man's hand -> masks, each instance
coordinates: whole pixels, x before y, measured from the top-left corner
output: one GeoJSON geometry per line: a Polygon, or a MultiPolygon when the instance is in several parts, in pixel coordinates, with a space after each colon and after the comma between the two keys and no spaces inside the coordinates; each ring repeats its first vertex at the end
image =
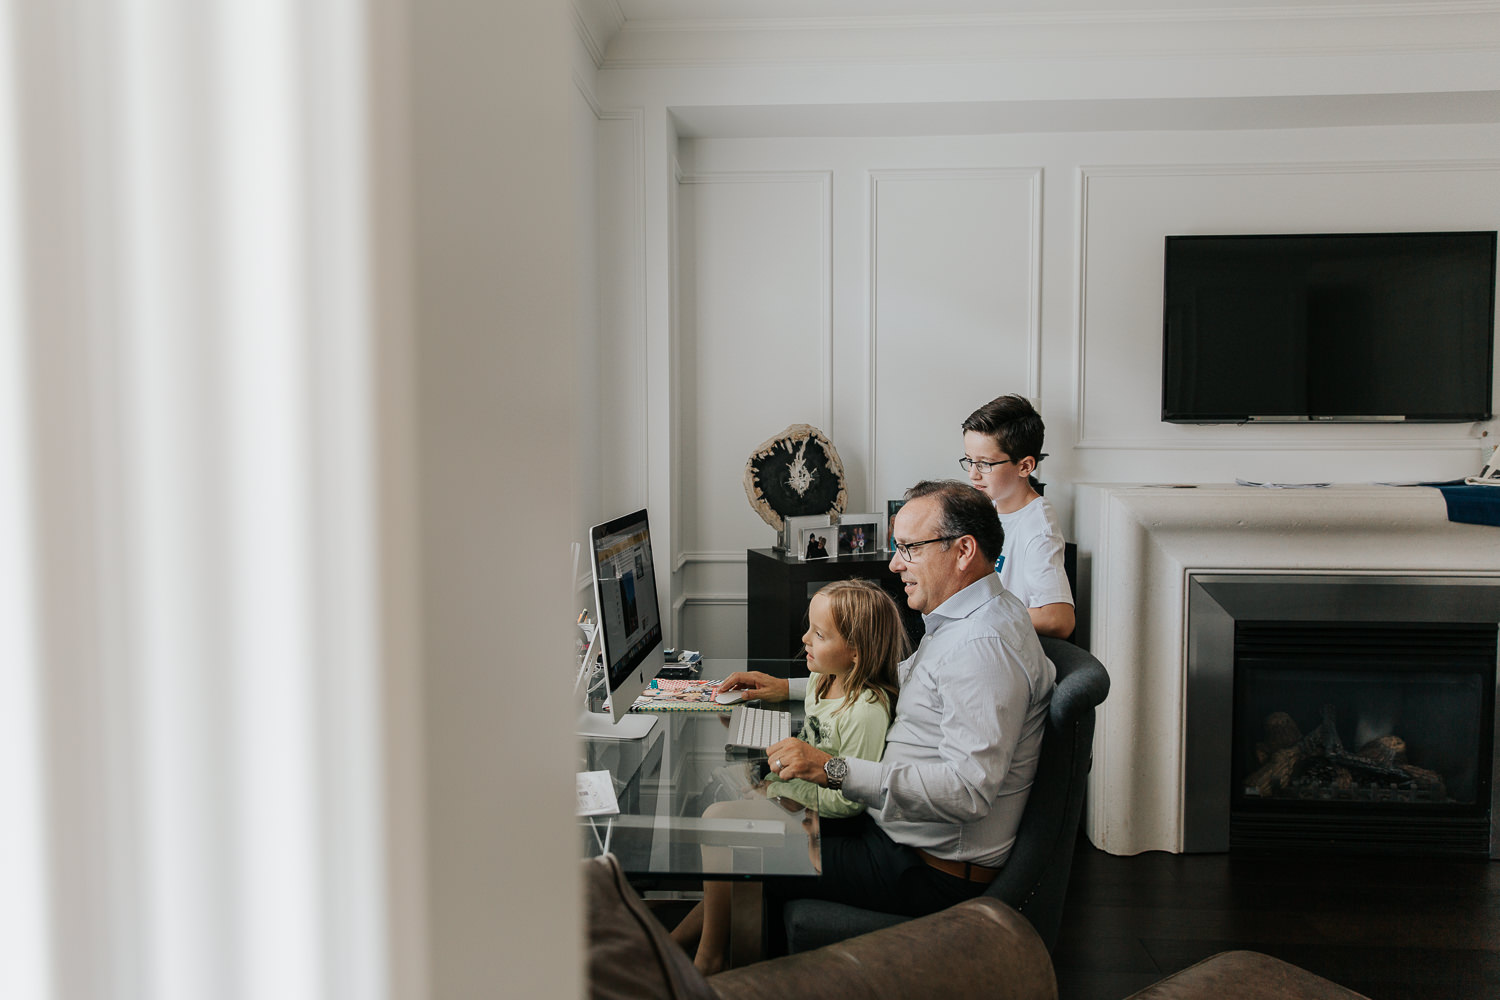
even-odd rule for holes
{"type": "Polygon", "coordinates": [[[826,787],[827,779],[823,764],[832,756],[795,737],[791,737],[780,741],[768,748],[768,759],[771,765],[771,771],[783,779],[801,778],[826,787]]]}
{"type": "Polygon", "coordinates": [[[786,701],[789,696],[789,682],[783,678],[776,678],[759,671],[734,672],[719,683],[717,691],[744,690],[746,699],[758,699],[770,702],[786,701]]]}

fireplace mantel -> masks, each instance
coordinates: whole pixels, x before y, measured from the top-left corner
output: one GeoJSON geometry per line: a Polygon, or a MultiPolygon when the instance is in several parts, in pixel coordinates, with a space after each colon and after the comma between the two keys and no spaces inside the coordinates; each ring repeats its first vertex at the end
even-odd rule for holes
{"type": "Polygon", "coordinates": [[[1080,555],[1081,638],[1110,671],[1112,690],[1099,712],[1085,828],[1092,843],[1111,854],[1183,850],[1187,582],[1192,573],[1268,573],[1473,576],[1500,579],[1500,528],[1449,522],[1441,493],[1424,487],[1335,486],[1315,489],[1273,489],[1219,485],[1176,488],[1118,484],[1081,484],[1076,491],[1075,522],[1080,555]]]}

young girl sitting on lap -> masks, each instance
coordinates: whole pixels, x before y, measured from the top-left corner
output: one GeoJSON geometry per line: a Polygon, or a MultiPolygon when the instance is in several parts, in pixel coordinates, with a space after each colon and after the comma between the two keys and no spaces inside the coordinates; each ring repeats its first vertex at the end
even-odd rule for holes
{"type": "MultiPolygon", "coordinates": [[[[819,749],[838,756],[880,760],[898,691],[897,664],[908,654],[908,642],[895,601],[874,582],[856,579],[832,582],[820,589],[808,606],[809,627],[803,637],[810,675],[806,696],[806,720],[800,737],[819,749]]],[[[686,948],[697,937],[696,966],[708,975],[724,968],[730,931],[730,883],[705,881],[704,898],[673,931],[673,938],[686,948]]],[[[865,809],[838,792],[801,779],[782,780],[772,775],[765,785],[766,796],[783,800],[788,809],[814,808],[821,819],[851,817],[865,809]]],[[[715,803],[704,812],[710,818],[750,818],[750,813],[767,805],[762,799],[715,803]]],[[[721,683],[721,689],[756,686],[752,675],[734,674],[721,683]]]]}

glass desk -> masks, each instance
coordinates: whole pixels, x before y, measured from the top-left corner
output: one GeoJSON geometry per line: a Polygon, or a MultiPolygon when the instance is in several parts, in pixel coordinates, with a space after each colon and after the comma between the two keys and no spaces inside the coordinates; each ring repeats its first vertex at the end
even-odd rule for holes
{"type": "MultiPolygon", "coordinates": [[[[770,876],[817,877],[820,860],[816,812],[791,803],[795,812],[765,796],[759,757],[725,749],[729,713],[725,712],[653,712],[658,721],[646,738],[630,741],[580,739],[578,771],[610,771],[620,808],[619,815],[579,818],[583,857],[613,852],[627,876],[637,883],[696,883],[706,878],[734,882],[731,960],[736,965],[755,960],[761,946],[760,880],[770,876]]],[[[805,671],[804,660],[704,660],[698,677],[717,680],[739,670],[757,670],[785,678],[795,666],[805,671]]],[[[763,708],[792,711],[794,731],[802,715],[802,701],[761,704],[763,708]]]]}

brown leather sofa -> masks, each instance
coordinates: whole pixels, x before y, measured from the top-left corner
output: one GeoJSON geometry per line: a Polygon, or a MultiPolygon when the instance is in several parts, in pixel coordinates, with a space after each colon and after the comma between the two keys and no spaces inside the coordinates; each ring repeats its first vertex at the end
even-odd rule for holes
{"type": "MultiPolygon", "coordinates": [[[[982,896],[935,914],[820,948],[704,977],[654,918],[624,878],[613,855],[583,861],[589,926],[589,995],[597,1000],[668,998],[675,1000],[818,1000],[846,996],[878,998],[942,997],[948,1000],[983,997],[992,1000],[1057,1000],[1057,985],[1047,949],[1027,919],[999,900],[982,896]]],[[[1360,995],[1277,959],[1251,952],[1226,952],[1182,971],[1134,995],[1131,1000],[1363,1000],[1360,995]]]]}

